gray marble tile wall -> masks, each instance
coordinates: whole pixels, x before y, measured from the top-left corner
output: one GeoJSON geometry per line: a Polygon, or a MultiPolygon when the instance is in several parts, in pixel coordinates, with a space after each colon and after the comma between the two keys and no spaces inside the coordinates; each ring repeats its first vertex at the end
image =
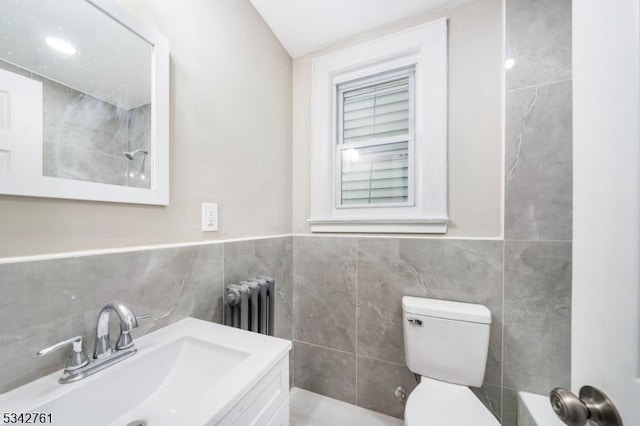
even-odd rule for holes
{"type": "Polygon", "coordinates": [[[568,386],[570,371],[571,246],[571,241],[525,241],[306,236],[295,236],[293,243],[294,297],[293,322],[295,386],[397,417],[403,418],[404,404],[395,398],[394,391],[400,385],[409,393],[417,386],[413,374],[405,367],[401,298],[408,295],[484,304],[492,311],[491,335],[485,382],[482,388],[472,389],[477,396],[504,425],[515,425],[517,420],[517,390],[544,393],[556,385],[568,386]]]}
{"type": "Polygon", "coordinates": [[[405,366],[402,326],[401,296],[411,295],[486,304],[493,313],[490,347],[484,386],[473,391],[504,424],[516,417],[516,389],[535,391],[569,378],[561,361],[568,348],[562,337],[567,331],[570,296],[570,242],[554,242],[541,246],[536,242],[521,241],[305,236],[271,238],[7,264],[0,264],[0,291],[2,295],[0,321],[11,326],[2,328],[0,339],[6,349],[0,356],[0,361],[5,367],[0,374],[0,391],[5,391],[62,367],[64,353],[42,358],[35,357],[36,350],[80,332],[91,346],[95,318],[101,305],[112,299],[126,300],[137,313],[152,313],[152,319],[142,324],[136,335],[143,334],[188,316],[223,322],[223,286],[255,275],[270,274],[277,280],[276,336],[294,340],[290,375],[296,386],[401,418],[405,407],[393,394],[398,385],[410,393],[416,386],[415,377],[405,366]],[[519,368],[523,359],[549,363],[544,372],[519,368]],[[503,351],[503,347],[511,345],[512,351],[503,351]],[[519,285],[508,286],[509,280],[519,285]]]}
{"type": "Polygon", "coordinates": [[[0,343],[4,349],[0,354],[0,392],[4,392],[63,367],[66,356],[63,350],[41,358],[35,355],[38,350],[74,335],[81,334],[85,337],[85,350],[90,351],[93,343],[95,322],[100,307],[110,300],[123,300],[138,314],[150,313],[152,318],[141,323],[133,336],[139,336],[188,316],[221,323],[223,319],[223,290],[225,283],[260,273],[272,275],[277,279],[276,322],[276,335],[291,339],[292,295],[291,265],[292,237],[278,237],[252,241],[226,242],[178,247],[35,261],[0,264],[0,323],[4,324],[0,332],[0,343]]]}
{"type": "MultiPolygon", "coordinates": [[[[243,241],[225,243],[224,280],[225,286],[231,284],[261,275],[272,276],[276,281],[276,309],[274,317],[275,336],[289,340],[293,340],[293,269],[292,265],[293,247],[293,237],[280,238],[243,241]]],[[[290,384],[293,385],[294,375],[294,358],[292,350],[289,357],[290,377],[290,384]]]]}
{"type": "Polygon", "coordinates": [[[514,60],[514,66],[506,71],[506,94],[505,229],[505,240],[548,241],[570,241],[572,233],[571,221],[572,211],[572,107],[571,84],[571,0],[507,0],[506,5],[506,57],[514,60]]]}
{"type": "Polygon", "coordinates": [[[571,282],[571,242],[549,242],[507,241],[505,247],[505,273],[504,316],[505,328],[504,387],[545,395],[555,386],[568,386],[570,382],[571,282]]]}
{"type": "Polygon", "coordinates": [[[296,386],[397,417],[403,417],[404,403],[395,399],[394,390],[400,385],[409,393],[416,387],[415,377],[405,366],[401,301],[402,296],[409,295],[484,304],[492,310],[493,320],[485,386],[475,392],[500,417],[502,362],[503,241],[392,238],[295,236],[294,241],[293,267],[294,271],[294,378],[296,386]]]}
{"type": "Polygon", "coordinates": [[[545,394],[555,386],[569,387],[570,374],[571,306],[572,172],[571,0],[506,0],[506,58],[514,60],[514,66],[506,71],[505,233],[504,296],[503,425],[517,425],[517,390],[545,394]]]}
{"type": "Polygon", "coordinates": [[[47,176],[101,183],[149,188],[150,158],[139,157],[129,162],[124,156],[124,152],[140,148],[150,150],[151,125],[150,104],[126,110],[21,68],[0,60],[0,68],[4,69],[41,82],[43,86],[43,174],[47,176]]]}
{"type": "Polygon", "coordinates": [[[127,159],[122,154],[128,150],[129,111],[115,106],[66,86],[34,74],[33,78],[42,82],[43,86],[43,156],[44,174],[48,176],[110,184],[127,185],[127,159]]]}

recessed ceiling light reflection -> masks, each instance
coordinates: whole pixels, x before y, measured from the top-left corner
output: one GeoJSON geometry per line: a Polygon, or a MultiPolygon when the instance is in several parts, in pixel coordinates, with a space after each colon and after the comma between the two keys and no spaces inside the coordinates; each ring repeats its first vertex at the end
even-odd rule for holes
{"type": "Polygon", "coordinates": [[[509,69],[513,68],[515,64],[515,60],[511,58],[510,58],[505,61],[505,69],[509,69]]]}
{"type": "Polygon", "coordinates": [[[47,44],[56,50],[60,52],[68,55],[72,55],[76,53],[76,50],[74,46],[68,42],[54,37],[47,37],[46,40],[47,44]]]}

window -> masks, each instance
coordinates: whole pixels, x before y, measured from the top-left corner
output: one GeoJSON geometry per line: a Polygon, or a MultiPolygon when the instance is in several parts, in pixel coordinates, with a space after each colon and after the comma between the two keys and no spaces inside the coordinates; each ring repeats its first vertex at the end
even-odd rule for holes
{"type": "Polygon", "coordinates": [[[413,118],[414,90],[413,84],[414,68],[390,72],[371,78],[344,83],[338,86],[338,134],[336,148],[336,163],[335,167],[337,171],[336,206],[340,208],[370,207],[377,206],[406,206],[413,205],[414,122],[413,118]]]}
{"type": "Polygon", "coordinates": [[[312,65],[312,98],[311,231],[316,232],[352,232],[445,233],[447,226],[446,112],[447,108],[446,19],[441,19],[405,31],[315,59],[312,65]]]}

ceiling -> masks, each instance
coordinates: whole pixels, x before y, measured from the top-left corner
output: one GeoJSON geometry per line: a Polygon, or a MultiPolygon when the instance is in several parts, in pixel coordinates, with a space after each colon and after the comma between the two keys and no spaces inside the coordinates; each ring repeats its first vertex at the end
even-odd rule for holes
{"type": "Polygon", "coordinates": [[[151,70],[152,46],[147,42],[86,1],[70,0],[0,0],[0,59],[21,67],[70,87],[126,109],[150,103],[151,95],[151,70]],[[47,37],[55,37],[71,43],[77,50],[75,55],[64,54],[51,48],[45,41],[47,37]]]}
{"type": "Polygon", "coordinates": [[[250,0],[290,55],[295,58],[331,45],[342,40],[400,21],[458,5],[472,0],[250,0]]]}

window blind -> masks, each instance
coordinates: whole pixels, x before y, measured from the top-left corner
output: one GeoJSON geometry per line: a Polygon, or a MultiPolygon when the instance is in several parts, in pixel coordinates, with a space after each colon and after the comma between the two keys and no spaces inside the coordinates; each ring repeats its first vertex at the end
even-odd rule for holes
{"type": "Polygon", "coordinates": [[[343,97],[343,143],[355,142],[370,139],[377,139],[409,133],[409,81],[407,77],[399,80],[381,83],[376,85],[344,92],[343,97]]]}
{"type": "Polygon", "coordinates": [[[406,74],[402,77],[341,91],[341,144],[337,147],[341,151],[340,160],[340,204],[344,206],[382,204],[401,204],[409,202],[410,174],[410,139],[413,133],[411,116],[412,112],[410,99],[413,95],[411,76],[406,74]]]}
{"type": "Polygon", "coordinates": [[[342,159],[341,200],[343,205],[366,204],[406,203],[408,199],[408,182],[409,178],[408,161],[409,153],[408,142],[401,142],[374,146],[342,150],[342,159]]]}

